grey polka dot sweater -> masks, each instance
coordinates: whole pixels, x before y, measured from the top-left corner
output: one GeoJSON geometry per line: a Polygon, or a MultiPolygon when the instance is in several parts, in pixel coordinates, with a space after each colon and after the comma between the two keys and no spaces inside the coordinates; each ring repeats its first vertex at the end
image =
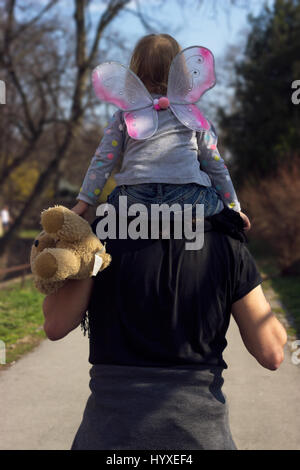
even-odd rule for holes
{"type": "Polygon", "coordinates": [[[241,210],[239,202],[227,168],[217,148],[217,138],[215,130],[203,134],[193,131],[181,124],[169,108],[158,112],[158,130],[152,137],[146,140],[134,140],[128,136],[122,112],[117,111],[104,130],[104,135],[92,159],[77,198],[91,205],[97,205],[99,196],[107,180],[119,159],[123,156],[122,166],[119,172],[114,175],[117,185],[130,185],[146,183],[158,183],[179,184],[196,183],[207,187],[212,186],[216,189],[225,205],[237,211],[241,210]]]}

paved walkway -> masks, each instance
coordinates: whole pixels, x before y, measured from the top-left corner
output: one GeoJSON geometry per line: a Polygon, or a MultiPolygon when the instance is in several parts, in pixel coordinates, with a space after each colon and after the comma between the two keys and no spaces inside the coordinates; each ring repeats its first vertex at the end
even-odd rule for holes
{"type": "MultiPolygon", "coordinates": [[[[0,450],[32,449],[37,450],[69,449],[81,419],[83,410],[89,393],[88,384],[89,379],[88,348],[88,341],[79,328],[58,342],[43,341],[33,352],[26,355],[10,368],[0,372],[0,395],[1,399],[0,414],[0,450]]],[[[224,373],[225,382],[224,389],[229,405],[232,434],[239,449],[288,449],[300,450],[300,366],[292,365],[290,353],[287,346],[286,357],[279,370],[272,372],[262,368],[246,350],[239,335],[238,328],[232,319],[227,339],[229,344],[225,352],[224,357],[229,367],[224,373]]]]}
{"type": "Polygon", "coordinates": [[[232,319],[227,337],[228,345],[224,353],[224,358],[228,365],[228,369],[224,373],[224,385],[223,389],[228,399],[231,430],[238,449],[243,450],[300,450],[300,365],[294,365],[291,360],[290,346],[285,345],[285,358],[279,369],[275,371],[270,371],[261,367],[245,348],[234,320],[232,319]]]}
{"type": "Polygon", "coordinates": [[[0,450],[61,450],[70,448],[73,438],[82,418],[82,414],[89,392],[88,384],[89,380],[88,345],[88,338],[83,336],[82,331],[78,328],[62,340],[56,342],[52,342],[46,339],[33,351],[27,354],[8,369],[0,372],[0,395],[1,399],[0,414],[0,450]]]}

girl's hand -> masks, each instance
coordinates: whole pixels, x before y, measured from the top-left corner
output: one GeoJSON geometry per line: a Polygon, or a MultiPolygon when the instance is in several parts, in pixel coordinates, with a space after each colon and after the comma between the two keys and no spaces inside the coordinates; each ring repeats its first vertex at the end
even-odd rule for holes
{"type": "Polygon", "coordinates": [[[240,211],[239,213],[244,222],[244,230],[246,231],[250,230],[251,226],[251,224],[249,218],[248,219],[247,215],[240,211]]]}
{"type": "Polygon", "coordinates": [[[77,214],[83,217],[87,210],[88,210],[89,204],[83,201],[79,200],[78,202],[71,210],[77,214]]]}

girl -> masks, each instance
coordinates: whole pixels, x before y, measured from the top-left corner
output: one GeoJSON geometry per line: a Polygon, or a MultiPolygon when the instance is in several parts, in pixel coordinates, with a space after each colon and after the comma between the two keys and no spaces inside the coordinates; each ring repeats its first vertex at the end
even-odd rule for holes
{"type": "MultiPolygon", "coordinates": [[[[196,132],[183,125],[176,117],[170,109],[166,108],[158,111],[158,131],[148,140],[135,140],[128,135],[122,111],[117,111],[105,130],[103,138],[92,160],[77,198],[79,202],[71,209],[79,215],[84,214],[89,205],[95,205],[107,179],[123,154],[123,161],[120,171],[114,175],[117,186],[108,197],[108,201],[118,209],[119,195],[127,196],[128,205],[139,202],[145,204],[148,210],[152,204],[171,204],[178,203],[183,208],[185,204],[192,204],[194,214],[195,204],[203,204],[205,217],[220,213],[226,206],[240,213],[247,231],[250,227],[250,222],[247,216],[243,214],[227,168],[217,149],[217,138],[213,125],[208,133],[196,132]]],[[[130,69],[139,77],[154,99],[158,100],[167,93],[169,71],[172,61],[181,50],[176,40],[167,34],[151,34],[142,38],[135,47],[130,64],[130,69]]]]}

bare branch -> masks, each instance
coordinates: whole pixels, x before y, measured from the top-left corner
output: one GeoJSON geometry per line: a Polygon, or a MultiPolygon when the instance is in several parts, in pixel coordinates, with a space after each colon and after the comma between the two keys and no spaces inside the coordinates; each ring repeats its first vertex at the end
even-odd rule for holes
{"type": "Polygon", "coordinates": [[[157,33],[160,29],[161,31],[161,26],[157,27],[158,22],[155,19],[156,27],[153,27],[150,22],[150,20],[142,11],[139,0],[135,0],[136,8],[136,10],[131,9],[127,8],[124,10],[131,14],[137,17],[143,26],[146,32],[149,33],[157,33]]]}
{"type": "Polygon", "coordinates": [[[7,4],[6,10],[7,12],[7,19],[5,27],[4,36],[2,55],[5,50],[8,49],[12,33],[14,21],[14,17],[15,1],[17,0],[9,0],[7,4]]]}
{"type": "Polygon", "coordinates": [[[96,56],[99,43],[101,36],[103,32],[107,26],[117,15],[131,0],[110,0],[106,10],[101,17],[99,21],[91,50],[87,60],[87,66],[89,66],[94,60],[96,56]]]}
{"type": "Polygon", "coordinates": [[[11,40],[15,39],[27,29],[31,27],[41,19],[47,11],[49,11],[54,5],[58,3],[58,0],[50,0],[48,4],[33,18],[29,21],[21,26],[12,37],[11,40]]]}
{"type": "Polygon", "coordinates": [[[74,16],[76,24],[76,61],[77,65],[81,70],[85,66],[86,42],[85,18],[85,0],[75,0],[76,6],[74,16]]]}
{"type": "Polygon", "coordinates": [[[33,120],[30,112],[26,94],[20,81],[18,77],[13,64],[10,57],[9,59],[8,57],[8,73],[17,90],[18,91],[22,101],[23,105],[24,112],[27,120],[28,126],[33,135],[35,132],[35,128],[33,120]]]}

